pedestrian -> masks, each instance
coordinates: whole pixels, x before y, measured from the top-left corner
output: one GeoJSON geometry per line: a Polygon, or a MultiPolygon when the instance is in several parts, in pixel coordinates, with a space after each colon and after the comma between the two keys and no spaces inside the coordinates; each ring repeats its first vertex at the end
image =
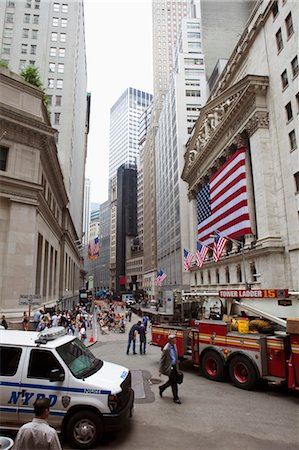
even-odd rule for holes
{"type": "Polygon", "coordinates": [[[56,313],[57,312],[54,312],[51,318],[51,326],[53,327],[57,327],[58,325],[58,317],[56,313]]]}
{"type": "Polygon", "coordinates": [[[38,310],[34,312],[33,319],[34,330],[36,331],[38,327],[40,321],[43,314],[43,311],[42,310],[38,310]]]}
{"type": "Polygon", "coordinates": [[[2,314],[1,325],[2,326],[6,329],[8,329],[8,325],[4,314],[3,316],[2,314]]]}
{"type": "Polygon", "coordinates": [[[159,372],[169,377],[168,381],[159,387],[160,398],[164,392],[170,385],[172,390],[173,396],[173,401],[178,404],[182,404],[178,396],[178,386],[177,382],[178,376],[178,359],[176,345],[175,346],[176,336],[174,335],[168,335],[168,342],[163,348],[161,357],[160,361],[159,372]]]}
{"type": "Polygon", "coordinates": [[[146,352],[146,328],[144,324],[141,324],[139,328],[140,347],[140,354],[145,354],[146,352]]]}
{"type": "Polygon", "coordinates": [[[127,352],[126,352],[128,356],[129,352],[132,342],[133,351],[133,355],[137,354],[136,351],[136,338],[139,332],[139,328],[141,324],[141,321],[138,321],[136,325],[135,323],[131,328],[129,332],[128,339],[127,352]]]}
{"type": "Polygon", "coordinates": [[[83,321],[82,324],[80,328],[79,334],[80,338],[80,341],[84,344],[86,340],[87,336],[86,331],[85,324],[83,321]]]}
{"type": "Polygon", "coordinates": [[[26,312],[27,311],[24,311],[23,315],[22,326],[23,324],[23,329],[24,331],[28,331],[29,325],[29,318],[26,312]]]}
{"type": "Polygon", "coordinates": [[[62,450],[56,430],[54,428],[50,427],[47,421],[50,409],[50,402],[49,398],[45,397],[35,401],[34,406],[35,417],[31,422],[24,424],[19,430],[12,450],[62,450]]]}
{"type": "Polygon", "coordinates": [[[146,330],[147,330],[147,326],[149,321],[149,317],[146,315],[144,315],[143,318],[143,322],[145,329],[146,330]]]}

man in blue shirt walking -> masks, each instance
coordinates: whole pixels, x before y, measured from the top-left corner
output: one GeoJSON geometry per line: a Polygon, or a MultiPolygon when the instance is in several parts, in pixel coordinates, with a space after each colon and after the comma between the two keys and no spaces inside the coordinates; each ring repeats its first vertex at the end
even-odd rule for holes
{"type": "Polygon", "coordinates": [[[133,350],[133,354],[137,354],[136,351],[136,339],[137,335],[139,332],[140,326],[142,322],[140,321],[138,321],[136,325],[135,323],[131,328],[129,332],[128,339],[127,352],[126,352],[128,356],[129,352],[132,342],[133,350]]]}
{"type": "Polygon", "coordinates": [[[170,385],[172,390],[173,396],[173,401],[178,404],[182,404],[178,396],[178,386],[177,382],[178,374],[178,359],[176,345],[175,346],[176,336],[174,335],[168,335],[168,343],[164,347],[162,351],[162,355],[160,361],[159,372],[169,377],[168,381],[159,387],[160,398],[163,396],[163,393],[170,385]]]}

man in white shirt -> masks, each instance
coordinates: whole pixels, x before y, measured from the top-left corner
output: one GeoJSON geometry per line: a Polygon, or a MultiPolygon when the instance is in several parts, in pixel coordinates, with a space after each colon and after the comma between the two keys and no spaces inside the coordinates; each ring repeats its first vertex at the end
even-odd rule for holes
{"type": "Polygon", "coordinates": [[[13,448],[13,450],[62,450],[56,430],[54,428],[50,427],[47,421],[50,409],[50,399],[45,397],[38,400],[34,403],[35,418],[30,422],[25,424],[19,429],[13,448]]]}

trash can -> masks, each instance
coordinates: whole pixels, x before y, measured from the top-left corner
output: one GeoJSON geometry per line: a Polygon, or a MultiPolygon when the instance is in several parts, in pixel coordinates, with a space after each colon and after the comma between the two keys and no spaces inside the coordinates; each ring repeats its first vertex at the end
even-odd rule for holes
{"type": "Polygon", "coordinates": [[[0,436],[0,449],[3,450],[7,450],[11,449],[14,443],[13,439],[12,439],[8,437],[0,436]]]}

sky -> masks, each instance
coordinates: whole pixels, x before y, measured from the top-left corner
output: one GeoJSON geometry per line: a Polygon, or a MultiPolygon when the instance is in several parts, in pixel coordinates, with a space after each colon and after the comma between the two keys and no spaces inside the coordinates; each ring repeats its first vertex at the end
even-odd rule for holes
{"type": "Polygon", "coordinates": [[[108,199],[108,169],[110,109],[125,90],[130,87],[153,93],[151,0],[84,0],[87,63],[88,90],[91,94],[91,110],[86,169],[86,177],[91,180],[91,202],[102,203],[108,199]]]}

